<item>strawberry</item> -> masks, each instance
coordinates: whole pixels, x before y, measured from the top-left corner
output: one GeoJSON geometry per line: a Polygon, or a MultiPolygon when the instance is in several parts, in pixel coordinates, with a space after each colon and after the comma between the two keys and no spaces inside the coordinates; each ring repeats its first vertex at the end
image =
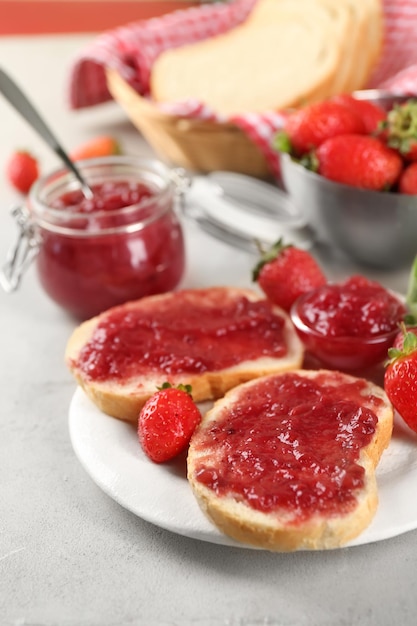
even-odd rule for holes
{"type": "Polygon", "coordinates": [[[315,153],[315,160],[314,169],[323,176],[333,181],[360,188],[377,191],[388,190],[397,182],[403,168],[403,161],[396,151],[389,148],[381,141],[374,137],[354,134],[337,136],[327,140],[319,146],[315,153]]]}
{"type": "Polygon", "coordinates": [[[406,166],[401,175],[398,184],[398,190],[400,193],[413,195],[417,194],[417,162],[414,162],[406,166]]]}
{"type": "Polygon", "coordinates": [[[408,313],[401,325],[401,329],[394,340],[393,347],[388,350],[389,359],[387,363],[384,378],[384,387],[387,394],[394,407],[410,428],[417,432],[417,255],[411,267],[406,296],[406,302],[408,313]]]}
{"type": "Polygon", "coordinates": [[[320,146],[326,139],[342,134],[365,133],[365,126],[358,114],[345,106],[336,102],[322,101],[302,108],[289,115],[284,123],[283,131],[276,136],[275,147],[282,152],[290,152],[295,156],[301,156],[320,146]]]}
{"type": "Polygon", "coordinates": [[[384,376],[384,388],[389,399],[396,410],[410,428],[417,432],[417,336],[412,332],[404,332],[402,348],[393,347],[389,349],[388,353],[389,359],[384,376]]]}
{"type": "Polygon", "coordinates": [[[363,121],[365,128],[366,134],[371,134],[378,130],[387,117],[386,111],[381,107],[370,101],[356,99],[356,98],[349,94],[338,94],[340,95],[333,96],[331,100],[345,106],[357,114],[363,121]]]}
{"type": "Polygon", "coordinates": [[[413,161],[417,161],[417,100],[410,100],[402,104],[396,104],[388,114],[386,121],[382,128],[387,145],[397,150],[406,160],[413,161]]]}
{"type": "Polygon", "coordinates": [[[10,183],[20,192],[24,194],[27,194],[33,183],[39,178],[39,167],[37,159],[27,151],[23,150],[13,152],[6,166],[6,175],[10,183]]]}
{"type": "Polygon", "coordinates": [[[327,279],[319,265],[309,252],[290,245],[286,245],[280,240],[264,253],[253,271],[253,280],[257,282],[269,300],[276,305],[288,312],[297,298],[302,294],[326,283],[327,279]]]}
{"type": "Polygon", "coordinates": [[[70,155],[71,159],[76,161],[81,160],[112,155],[119,154],[121,152],[119,143],[112,136],[105,135],[95,137],[74,149],[70,155]]]}
{"type": "Polygon", "coordinates": [[[180,385],[174,388],[168,383],[164,383],[153,396],[147,400],[140,413],[138,423],[138,435],[139,441],[146,455],[154,462],[161,463],[172,459],[186,448],[195,429],[201,419],[201,414],[191,395],[191,387],[180,385]]]}

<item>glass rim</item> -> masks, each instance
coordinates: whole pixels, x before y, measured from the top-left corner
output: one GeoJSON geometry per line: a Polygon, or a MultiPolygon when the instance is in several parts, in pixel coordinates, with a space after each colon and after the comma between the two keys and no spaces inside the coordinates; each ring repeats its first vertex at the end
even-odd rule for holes
{"type": "Polygon", "coordinates": [[[77,165],[89,183],[88,170],[92,176],[100,177],[99,167],[115,167],[114,177],[121,178],[124,167],[127,175],[137,174],[137,180],[150,183],[152,178],[161,184],[160,188],[154,188],[152,196],[143,199],[138,202],[116,210],[102,210],[89,213],[50,208],[40,194],[46,190],[52,191],[61,189],[62,193],[69,191],[80,189],[80,183],[66,167],[60,167],[41,177],[35,182],[29,193],[28,202],[31,215],[37,226],[51,232],[69,236],[85,237],[109,235],[121,232],[130,233],[142,230],[173,208],[171,203],[167,201],[174,196],[176,186],[174,178],[170,177],[171,170],[161,162],[155,159],[123,155],[113,155],[78,161],[77,165]],[[79,229],[61,225],[66,219],[81,220],[123,218],[127,219],[132,216],[132,221],[119,226],[115,226],[107,228],[79,229]],[[135,212],[153,205],[157,209],[143,219],[134,220],[135,212]]]}

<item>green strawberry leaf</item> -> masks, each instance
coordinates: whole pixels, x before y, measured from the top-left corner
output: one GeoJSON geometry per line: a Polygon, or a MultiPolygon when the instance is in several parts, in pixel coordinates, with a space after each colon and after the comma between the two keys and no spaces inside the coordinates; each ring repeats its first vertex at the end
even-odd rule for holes
{"type": "Polygon", "coordinates": [[[399,348],[392,347],[388,349],[388,355],[389,359],[387,363],[385,364],[387,365],[396,360],[402,356],[402,352],[399,348]]]}
{"type": "Polygon", "coordinates": [[[260,259],[253,269],[252,274],[252,279],[254,283],[258,280],[261,269],[268,263],[276,259],[279,254],[286,248],[291,247],[291,244],[285,244],[282,238],[281,238],[270,247],[266,250],[259,249],[262,255],[260,259]]]}
{"type": "Polygon", "coordinates": [[[406,332],[404,336],[404,343],[403,352],[407,355],[417,349],[417,337],[414,333],[410,332],[406,332]]]}
{"type": "Polygon", "coordinates": [[[167,389],[172,387],[172,384],[168,382],[164,382],[162,385],[157,387],[158,391],[159,390],[167,389]]]}
{"type": "Polygon", "coordinates": [[[417,141],[417,100],[410,99],[402,104],[395,104],[391,111],[389,111],[384,129],[388,131],[388,137],[387,142],[389,146],[400,151],[403,154],[407,154],[417,141]]]}
{"type": "Polygon", "coordinates": [[[385,366],[391,365],[392,363],[401,358],[406,357],[413,353],[417,350],[417,336],[415,333],[407,331],[406,327],[404,323],[402,323],[401,328],[404,337],[403,340],[403,348],[392,347],[388,349],[388,359],[385,364],[385,366]]]}
{"type": "Polygon", "coordinates": [[[416,324],[417,320],[417,255],[414,259],[409,276],[408,282],[408,286],[406,296],[406,304],[408,308],[408,314],[406,320],[407,325],[412,325],[416,324]]]}
{"type": "Polygon", "coordinates": [[[284,131],[279,131],[275,136],[273,140],[273,147],[280,152],[291,154],[292,152],[292,144],[289,135],[284,131]]]}
{"type": "Polygon", "coordinates": [[[319,161],[317,156],[314,151],[310,151],[312,152],[306,154],[302,156],[299,162],[304,168],[317,173],[319,168],[319,161]]]}
{"type": "Polygon", "coordinates": [[[192,386],[188,384],[180,384],[175,387],[179,390],[186,392],[188,395],[192,395],[192,386]]]}
{"type": "Polygon", "coordinates": [[[192,394],[192,386],[188,384],[185,385],[181,383],[177,385],[174,387],[170,382],[166,381],[162,385],[157,387],[157,390],[160,391],[165,389],[174,388],[179,390],[184,391],[190,395],[192,394]]]}

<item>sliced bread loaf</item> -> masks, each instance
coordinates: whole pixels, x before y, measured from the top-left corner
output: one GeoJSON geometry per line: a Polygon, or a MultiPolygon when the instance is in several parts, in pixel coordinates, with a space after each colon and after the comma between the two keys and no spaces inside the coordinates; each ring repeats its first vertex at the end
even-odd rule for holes
{"type": "Polygon", "coordinates": [[[269,550],[288,551],[300,549],[327,549],[341,546],[361,533],[370,523],[377,507],[378,500],[375,470],[383,451],[390,441],[393,422],[393,410],[383,390],[370,382],[337,372],[301,370],[266,376],[234,388],[208,412],[192,437],[188,457],[188,479],[202,510],[219,529],[236,540],[269,550]]]}
{"type": "Polygon", "coordinates": [[[164,51],[154,63],[151,76],[151,94],[156,101],[165,102],[195,98],[204,102],[220,114],[231,115],[252,112],[262,112],[296,106],[319,100],[341,92],[362,88],[376,60],[382,35],[382,28],[377,9],[380,5],[380,0],[259,0],[245,22],[232,30],[206,40],[164,51]]]}
{"type": "Polygon", "coordinates": [[[340,62],[342,49],[333,18],[328,11],[315,0],[298,0],[291,2],[280,0],[259,0],[248,19],[241,25],[226,33],[203,41],[163,52],[153,65],[151,79],[151,91],[155,101],[178,101],[189,98],[196,98],[208,104],[218,113],[227,115],[274,110],[319,97],[334,80],[340,62]]]}

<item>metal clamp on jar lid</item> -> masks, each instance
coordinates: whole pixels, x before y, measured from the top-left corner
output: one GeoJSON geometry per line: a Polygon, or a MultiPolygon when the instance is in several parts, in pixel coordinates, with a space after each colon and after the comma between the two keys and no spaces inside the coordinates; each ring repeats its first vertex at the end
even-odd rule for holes
{"type": "Polygon", "coordinates": [[[27,208],[23,206],[17,206],[12,209],[12,216],[16,221],[19,231],[15,245],[11,247],[7,256],[6,261],[0,273],[0,286],[8,293],[15,291],[18,287],[22,277],[27,268],[32,262],[36,256],[39,250],[40,240],[33,221],[30,218],[30,214],[27,208]]]}
{"type": "Polygon", "coordinates": [[[176,287],[182,277],[185,264],[185,254],[182,230],[176,210],[177,200],[187,182],[183,176],[182,186],[173,177],[170,170],[158,161],[124,156],[112,156],[78,163],[79,168],[93,190],[94,198],[86,198],[73,174],[66,169],[60,169],[36,182],[30,191],[26,206],[12,211],[19,227],[19,234],[3,268],[0,283],[7,292],[15,290],[29,264],[35,259],[39,279],[46,293],[58,304],[77,318],[86,319],[114,305],[145,296],[168,291],[176,287]]]}
{"type": "Polygon", "coordinates": [[[189,190],[183,197],[184,211],[187,216],[195,220],[203,230],[221,240],[254,253],[258,253],[257,241],[269,245],[282,238],[288,243],[304,248],[312,247],[314,240],[314,236],[306,220],[292,202],[288,194],[271,184],[242,174],[218,171],[205,176],[195,176],[189,190]]]}

